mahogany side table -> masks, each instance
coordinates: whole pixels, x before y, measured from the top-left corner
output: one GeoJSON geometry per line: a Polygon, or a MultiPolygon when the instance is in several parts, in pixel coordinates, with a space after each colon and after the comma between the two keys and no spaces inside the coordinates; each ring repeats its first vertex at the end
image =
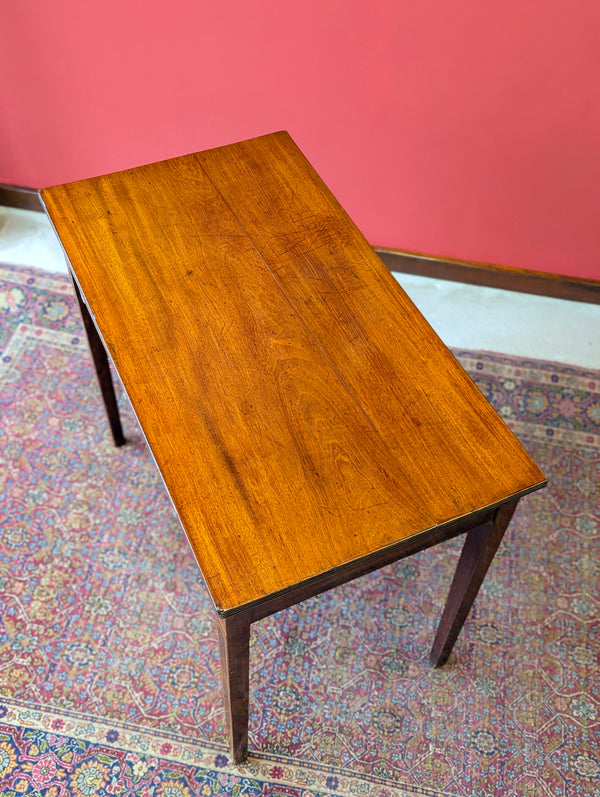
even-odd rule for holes
{"type": "Polygon", "coordinates": [[[68,259],[116,445],[124,442],[106,351],[113,361],[197,559],[216,611],[231,750],[236,763],[247,756],[250,623],[330,588],[463,533],[464,545],[433,645],[430,661],[436,666],[446,662],[520,497],[544,486],[545,477],[395,281],[286,132],[280,132],[235,144],[43,190],[41,195],[68,259]]]}

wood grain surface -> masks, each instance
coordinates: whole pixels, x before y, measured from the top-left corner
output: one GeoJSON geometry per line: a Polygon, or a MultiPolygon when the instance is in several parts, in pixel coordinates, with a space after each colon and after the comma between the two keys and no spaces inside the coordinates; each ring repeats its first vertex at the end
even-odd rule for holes
{"type": "Polygon", "coordinates": [[[209,151],[43,190],[41,195],[102,337],[115,364],[200,565],[217,608],[224,616],[423,532],[542,487],[546,479],[391,276],[287,134],[279,133],[209,151]]]}

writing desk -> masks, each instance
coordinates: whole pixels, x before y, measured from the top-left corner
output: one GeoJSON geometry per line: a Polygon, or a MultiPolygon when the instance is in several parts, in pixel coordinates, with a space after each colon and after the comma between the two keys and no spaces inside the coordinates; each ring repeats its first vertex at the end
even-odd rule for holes
{"type": "Polygon", "coordinates": [[[105,352],[112,358],[199,564],[216,610],[232,756],[237,763],[247,756],[250,624],[261,618],[356,577],[462,533],[466,538],[430,657],[434,665],[445,663],[519,499],[546,484],[542,473],[404,293],[288,135],[282,132],[240,143],[43,190],[40,194],[68,257],[115,441],[124,442],[105,352]]]}

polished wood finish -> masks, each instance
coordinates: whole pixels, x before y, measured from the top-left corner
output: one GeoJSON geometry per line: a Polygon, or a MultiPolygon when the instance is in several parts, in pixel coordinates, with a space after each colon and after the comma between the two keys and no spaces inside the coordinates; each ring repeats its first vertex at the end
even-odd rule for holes
{"type": "MultiPolygon", "coordinates": [[[[550,273],[489,264],[446,259],[394,249],[386,249],[375,247],[376,252],[387,267],[393,272],[414,274],[431,278],[441,279],[574,301],[600,304],[600,280],[592,280],[550,273]]],[[[32,188],[0,184],[0,205],[5,206],[44,212],[44,205],[40,198],[39,191],[32,188]]]]}
{"type": "Polygon", "coordinates": [[[600,281],[550,273],[481,263],[475,263],[441,258],[398,250],[383,249],[376,246],[375,250],[383,262],[392,272],[418,275],[430,278],[446,280],[573,301],[596,304],[600,303],[600,281]]]}
{"type": "Polygon", "coordinates": [[[98,331],[118,371],[197,558],[217,611],[232,750],[236,762],[245,757],[247,744],[249,627],[253,621],[378,567],[461,533],[469,533],[460,576],[453,585],[438,645],[437,661],[450,651],[494,551],[487,531],[501,528],[493,519],[546,481],[541,472],[404,293],[287,134],[278,134],[42,191],[43,200],[67,253],[76,283],[93,314],[92,337],[98,331]]]}

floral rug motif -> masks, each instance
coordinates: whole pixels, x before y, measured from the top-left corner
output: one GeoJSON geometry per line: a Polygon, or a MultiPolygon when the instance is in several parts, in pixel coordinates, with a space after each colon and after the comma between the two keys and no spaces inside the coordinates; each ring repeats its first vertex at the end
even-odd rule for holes
{"type": "Polygon", "coordinates": [[[219,675],[218,647],[211,606],[195,562],[128,405],[120,395],[127,445],[117,450],[112,444],[69,279],[28,268],[0,266],[0,793],[4,795],[139,795],[161,797],[360,795],[364,797],[600,796],[600,590],[600,372],[484,352],[460,351],[456,355],[549,477],[550,487],[523,500],[446,667],[432,671],[426,660],[460,547],[458,539],[385,568],[251,626],[250,758],[243,767],[232,766],[227,751],[219,675]]]}

